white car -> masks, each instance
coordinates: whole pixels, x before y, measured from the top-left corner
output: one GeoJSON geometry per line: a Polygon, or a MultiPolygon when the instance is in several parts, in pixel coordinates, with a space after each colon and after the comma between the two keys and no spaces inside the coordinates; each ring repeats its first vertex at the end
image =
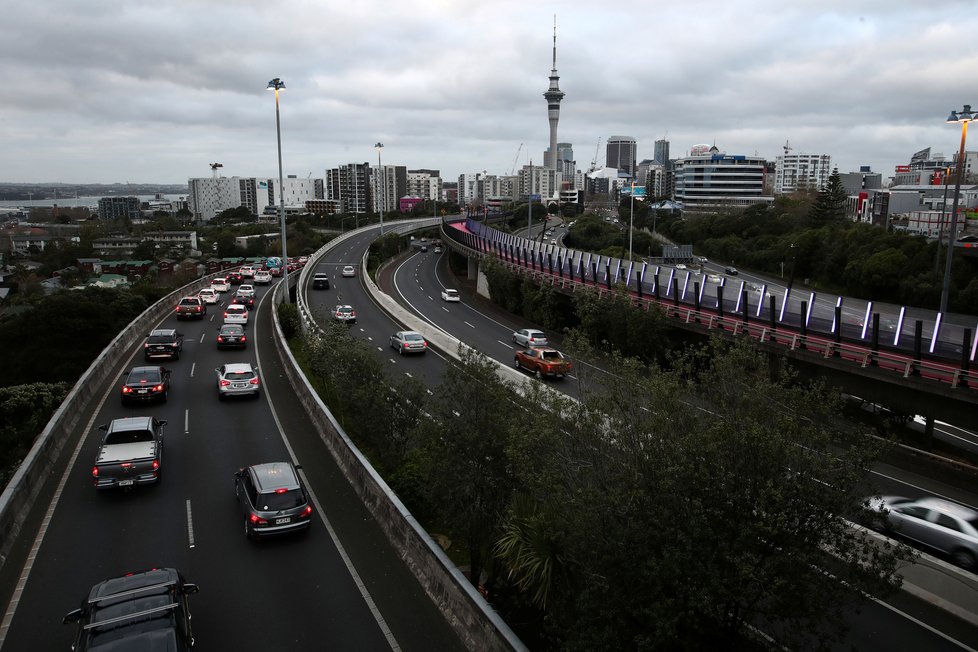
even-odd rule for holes
{"type": "Polygon", "coordinates": [[[518,345],[525,347],[536,346],[547,346],[549,342],[544,332],[537,329],[522,329],[513,333],[513,342],[518,345]]]}
{"type": "Polygon", "coordinates": [[[255,297],[255,290],[253,285],[249,284],[243,284],[238,288],[237,293],[238,295],[248,297],[255,297]]]}
{"type": "Polygon", "coordinates": [[[441,293],[441,297],[444,301],[449,302],[460,302],[460,297],[457,290],[453,289],[444,289],[441,293]]]}
{"type": "Polygon", "coordinates": [[[212,287],[203,288],[198,292],[198,296],[207,304],[217,304],[220,299],[220,293],[212,287]]]}
{"type": "Polygon", "coordinates": [[[222,400],[229,396],[247,396],[258,399],[260,390],[260,379],[257,368],[252,367],[251,363],[229,363],[215,369],[217,377],[218,398],[222,400]]]}
{"type": "Polygon", "coordinates": [[[342,272],[342,277],[355,277],[356,274],[354,266],[348,265],[343,267],[342,272]]]}
{"type": "Polygon", "coordinates": [[[238,304],[233,304],[226,307],[222,321],[225,324],[241,324],[242,326],[246,326],[248,322],[248,311],[245,305],[238,304]]]}
{"type": "Polygon", "coordinates": [[[230,285],[226,278],[220,277],[221,278],[216,278],[211,281],[211,287],[218,292],[228,292],[230,289],[230,285]]]}
{"type": "Polygon", "coordinates": [[[354,309],[349,305],[338,305],[334,308],[333,316],[336,321],[352,324],[356,323],[356,314],[354,309]]]}
{"type": "Polygon", "coordinates": [[[687,270],[687,266],[684,264],[677,264],[675,267],[676,270],[683,271],[687,270]]]}
{"type": "Polygon", "coordinates": [[[259,270],[255,272],[254,279],[254,284],[261,284],[265,285],[270,284],[272,277],[270,271],[266,270],[259,270]]]}
{"type": "Polygon", "coordinates": [[[240,273],[242,277],[249,278],[253,278],[256,271],[254,267],[249,265],[250,266],[243,266],[239,269],[239,273],[240,273]]]}

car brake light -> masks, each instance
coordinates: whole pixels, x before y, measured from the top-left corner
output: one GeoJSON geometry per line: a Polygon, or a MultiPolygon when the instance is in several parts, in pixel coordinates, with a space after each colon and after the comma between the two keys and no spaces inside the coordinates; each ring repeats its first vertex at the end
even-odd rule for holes
{"type": "Polygon", "coordinates": [[[157,384],[159,385],[154,386],[153,390],[156,391],[163,391],[164,388],[162,384],[157,384]]]}
{"type": "Polygon", "coordinates": [[[133,465],[133,463],[129,462],[122,462],[121,465],[122,467],[127,469],[133,465]]]}
{"type": "Polygon", "coordinates": [[[99,470],[97,466],[94,466],[92,470],[92,476],[95,478],[97,478],[99,474],[99,470]]]}
{"type": "Polygon", "coordinates": [[[302,518],[310,516],[312,512],[312,507],[311,505],[307,505],[305,509],[300,513],[299,517],[302,518]]]}
{"type": "Polygon", "coordinates": [[[229,386],[231,384],[230,381],[223,379],[220,380],[220,385],[223,387],[229,386]]]}
{"type": "Polygon", "coordinates": [[[275,491],[276,494],[283,494],[287,492],[289,490],[286,488],[277,488],[275,491]]]}
{"type": "Polygon", "coordinates": [[[124,386],[122,389],[122,393],[130,393],[133,391],[132,388],[128,387],[129,386],[124,386]]]}
{"type": "Polygon", "coordinates": [[[248,382],[253,385],[258,385],[260,382],[258,377],[254,377],[248,382]]]}
{"type": "Polygon", "coordinates": [[[160,464],[158,459],[154,459],[152,465],[153,470],[156,471],[160,468],[160,464]]]}
{"type": "Polygon", "coordinates": [[[242,342],[246,341],[246,338],[243,334],[240,339],[241,343],[242,342]]]}
{"type": "Polygon", "coordinates": [[[144,348],[149,348],[149,343],[144,343],[144,348]]]}
{"type": "Polygon", "coordinates": [[[266,520],[259,517],[256,514],[252,513],[248,519],[254,524],[261,525],[268,524],[266,520]]]}
{"type": "Polygon", "coordinates": [[[218,343],[219,342],[223,342],[224,341],[222,336],[220,334],[217,338],[218,343]]]}

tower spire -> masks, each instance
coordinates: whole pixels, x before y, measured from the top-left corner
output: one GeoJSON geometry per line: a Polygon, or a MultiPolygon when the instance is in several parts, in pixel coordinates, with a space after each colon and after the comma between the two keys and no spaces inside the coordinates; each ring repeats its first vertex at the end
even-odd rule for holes
{"type": "Polygon", "coordinates": [[[547,91],[543,94],[548,103],[548,115],[550,127],[550,146],[549,151],[545,157],[545,166],[551,169],[557,169],[557,126],[559,119],[560,103],[565,94],[558,87],[559,78],[556,67],[556,15],[554,15],[553,40],[553,49],[552,70],[549,78],[550,85],[547,91]]]}

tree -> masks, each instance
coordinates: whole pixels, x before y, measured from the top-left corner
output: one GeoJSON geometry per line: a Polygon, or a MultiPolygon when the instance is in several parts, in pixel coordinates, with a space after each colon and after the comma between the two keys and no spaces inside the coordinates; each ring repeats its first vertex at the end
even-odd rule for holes
{"type": "Polygon", "coordinates": [[[0,387],[0,486],[5,486],[36,438],[43,430],[47,422],[66,396],[71,386],[67,383],[31,383],[17,386],[0,387]]]}
{"type": "Polygon", "coordinates": [[[803,649],[826,646],[842,634],[842,612],[861,600],[862,591],[877,595],[897,586],[896,564],[911,555],[906,547],[880,548],[869,545],[840,518],[861,509],[860,491],[878,447],[839,420],[836,401],[823,388],[799,386],[789,370],[770,380],[768,361],[745,341],[729,347],[719,342],[675,360],[672,372],[615,356],[609,365],[616,382],[585,387],[579,407],[537,396],[547,407],[526,413],[530,422],[513,434],[509,457],[522,501],[512,503],[496,550],[513,576],[546,612],[547,630],[559,649],[702,649],[735,647],[749,627],[758,625],[780,645],[803,649]]]}
{"type": "Polygon", "coordinates": [[[816,228],[835,222],[840,222],[846,219],[846,208],[848,197],[837,169],[833,169],[825,188],[819,192],[815,202],[809,214],[809,224],[816,228]]]}

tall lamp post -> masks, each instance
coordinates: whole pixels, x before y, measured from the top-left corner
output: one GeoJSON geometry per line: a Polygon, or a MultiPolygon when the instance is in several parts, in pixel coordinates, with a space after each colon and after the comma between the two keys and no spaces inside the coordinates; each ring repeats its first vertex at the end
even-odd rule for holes
{"type": "Polygon", "coordinates": [[[962,127],[959,153],[957,161],[957,172],[955,184],[955,191],[952,208],[945,265],[945,269],[939,311],[946,314],[948,301],[952,266],[953,250],[956,237],[958,206],[964,167],[965,147],[968,123],[978,117],[978,112],[973,112],[970,105],[964,105],[963,110],[959,112],[952,111],[947,119],[947,123],[961,123],[962,127]]]}
{"type": "Polygon", "coordinates": [[[635,183],[633,178],[631,186],[630,211],[629,234],[629,261],[632,261],[632,235],[633,231],[634,209],[634,197],[635,183]]]}
{"type": "Polygon", "coordinates": [[[378,156],[378,170],[377,172],[378,180],[383,188],[383,201],[380,200],[380,190],[378,190],[378,201],[380,224],[380,234],[382,237],[384,233],[383,218],[383,207],[386,202],[386,181],[385,176],[383,173],[381,162],[381,151],[384,146],[383,143],[377,142],[375,146],[378,156]]]}
{"type": "Polygon", "coordinates": [[[277,142],[279,177],[279,192],[280,198],[279,205],[282,251],[282,262],[283,278],[286,290],[284,302],[289,303],[290,299],[288,279],[288,267],[289,261],[287,252],[285,210],[284,205],[284,195],[280,116],[279,91],[285,89],[285,83],[280,78],[275,78],[268,82],[267,89],[275,92],[277,142]]]}

